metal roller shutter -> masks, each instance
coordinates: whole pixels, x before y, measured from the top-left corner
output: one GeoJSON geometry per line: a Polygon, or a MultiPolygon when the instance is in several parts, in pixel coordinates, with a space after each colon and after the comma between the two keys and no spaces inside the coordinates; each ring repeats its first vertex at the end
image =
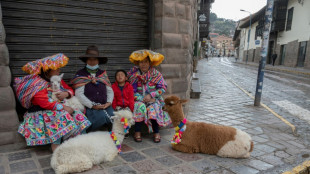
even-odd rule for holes
{"type": "Polygon", "coordinates": [[[14,77],[26,75],[20,68],[30,61],[57,53],[62,52],[70,58],[69,64],[62,69],[66,79],[72,78],[76,71],[82,68],[85,65],[77,57],[84,54],[88,45],[93,44],[97,44],[100,50],[100,55],[104,55],[109,58],[108,62],[103,68],[107,70],[112,81],[116,69],[124,69],[128,70],[132,66],[128,59],[131,52],[138,49],[149,48],[148,30],[149,8],[147,0],[43,0],[1,0],[3,15],[3,21],[7,36],[6,41],[10,54],[10,66],[14,77]]]}

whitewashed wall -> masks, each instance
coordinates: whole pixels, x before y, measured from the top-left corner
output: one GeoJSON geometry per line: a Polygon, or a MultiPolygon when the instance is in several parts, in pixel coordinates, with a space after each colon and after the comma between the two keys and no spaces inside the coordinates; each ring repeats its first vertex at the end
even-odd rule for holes
{"type": "Polygon", "coordinates": [[[289,0],[287,9],[294,7],[292,25],[292,27],[290,31],[286,31],[280,32],[278,33],[278,37],[277,44],[281,45],[284,44],[297,40],[297,42],[306,41],[310,40],[310,0],[304,0],[303,6],[300,2],[299,4],[297,0],[289,0]]]}

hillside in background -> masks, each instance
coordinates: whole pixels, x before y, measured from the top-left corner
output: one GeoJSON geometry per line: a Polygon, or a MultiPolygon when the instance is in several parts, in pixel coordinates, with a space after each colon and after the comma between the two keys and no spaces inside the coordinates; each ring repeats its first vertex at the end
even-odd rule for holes
{"type": "Polygon", "coordinates": [[[236,25],[236,21],[230,19],[218,18],[216,14],[211,12],[210,17],[210,32],[215,33],[219,33],[221,35],[223,34],[230,37],[233,37],[236,25]]]}

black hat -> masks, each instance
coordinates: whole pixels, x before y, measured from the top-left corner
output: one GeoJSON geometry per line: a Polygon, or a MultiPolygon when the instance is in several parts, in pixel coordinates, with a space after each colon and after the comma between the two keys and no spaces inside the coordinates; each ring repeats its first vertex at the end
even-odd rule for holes
{"type": "Polygon", "coordinates": [[[93,58],[98,58],[99,62],[99,64],[103,64],[107,63],[108,59],[108,58],[103,56],[99,56],[99,51],[97,46],[93,45],[89,46],[88,45],[86,52],[86,54],[79,57],[79,59],[86,63],[87,59],[92,57],[93,58]]]}

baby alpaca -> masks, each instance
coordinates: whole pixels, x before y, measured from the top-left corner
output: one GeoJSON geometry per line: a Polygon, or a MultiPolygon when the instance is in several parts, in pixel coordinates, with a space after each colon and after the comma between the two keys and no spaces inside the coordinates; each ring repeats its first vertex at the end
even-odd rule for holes
{"type": "Polygon", "coordinates": [[[172,143],[172,148],[175,150],[188,153],[204,153],[212,155],[217,155],[222,157],[241,158],[249,158],[254,146],[253,142],[250,136],[245,132],[235,128],[227,126],[217,125],[199,122],[184,121],[184,114],[182,109],[182,105],[188,101],[186,100],[181,100],[175,96],[171,96],[165,99],[165,105],[162,109],[168,112],[174,126],[176,128],[179,124],[181,128],[181,138],[180,142],[172,143]],[[186,122],[183,128],[181,122],[186,122]]]}
{"type": "MultiPolygon", "coordinates": [[[[94,132],[77,136],[77,137],[70,139],[59,146],[54,152],[51,159],[51,167],[55,170],[56,174],[62,174],[80,172],[91,169],[94,164],[96,165],[104,162],[111,161],[118,155],[118,150],[114,142],[110,136],[110,133],[105,131],[97,131],[99,132],[94,132]]],[[[122,123],[125,117],[128,121],[127,122],[129,127],[134,124],[133,116],[131,112],[127,110],[123,110],[113,113],[116,115],[112,117],[114,121],[112,130],[121,144],[123,141],[125,133],[124,131],[126,126],[122,123]]]]}
{"type": "MultiPolygon", "coordinates": [[[[57,97],[56,96],[57,93],[61,92],[60,88],[61,82],[62,79],[64,74],[58,75],[60,76],[55,75],[50,78],[50,80],[53,92],[52,95],[52,99],[56,101],[58,101],[57,97]]],[[[84,107],[79,101],[77,97],[73,96],[70,96],[72,97],[68,99],[64,99],[64,104],[67,106],[69,106],[76,110],[84,111],[84,107]]]]}

